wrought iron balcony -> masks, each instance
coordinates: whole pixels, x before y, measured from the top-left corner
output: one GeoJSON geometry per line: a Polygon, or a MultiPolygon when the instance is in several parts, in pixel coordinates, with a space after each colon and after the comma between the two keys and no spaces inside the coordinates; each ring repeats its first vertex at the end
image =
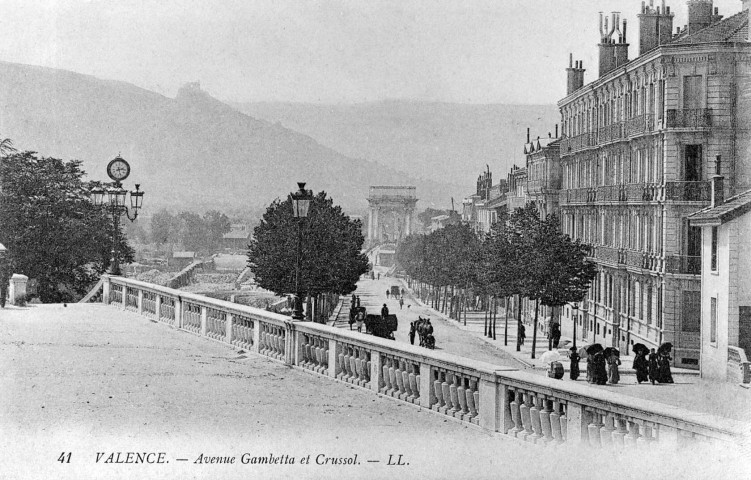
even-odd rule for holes
{"type": "Polygon", "coordinates": [[[665,199],[675,201],[700,201],[705,202],[710,201],[711,191],[711,186],[709,181],[696,181],[694,182],[665,182],[665,199]]]}
{"type": "Polygon", "coordinates": [[[650,132],[654,130],[654,114],[642,114],[630,118],[626,123],[626,136],[632,136],[647,132],[650,132]]]}
{"type": "Polygon", "coordinates": [[[666,273],[699,275],[701,272],[701,256],[696,256],[673,255],[666,257],[665,266],[666,273]]]}
{"type": "Polygon", "coordinates": [[[566,137],[561,140],[561,154],[564,155],[578,151],[595,145],[595,136],[591,133],[584,133],[573,137],[566,137]]]}
{"type": "Polygon", "coordinates": [[[711,109],[670,109],[666,111],[666,128],[706,128],[711,126],[711,109]]]}

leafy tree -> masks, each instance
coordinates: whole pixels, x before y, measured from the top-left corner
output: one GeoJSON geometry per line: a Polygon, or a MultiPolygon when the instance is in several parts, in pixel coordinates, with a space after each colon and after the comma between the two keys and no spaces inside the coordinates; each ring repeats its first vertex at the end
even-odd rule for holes
{"type": "Polygon", "coordinates": [[[327,292],[339,294],[348,294],[355,290],[358,279],[368,268],[367,258],[361,251],[364,240],[360,221],[351,219],[342,212],[341,207],[333,205],[333,200],[322,191],[312,198],[307,220],[293,218],[291,199],[274,201],[268,208],[261,222],[254,230],[254,237],[251,241],[248,254],[249,264],[259,285],[280,295],[295,292],[295,279],[297,256],[298,228],[302,236],[299,276],[299,289],[302,294],[311,295],[327,292]]]}
{"type": "Polygon", "coordinates": [[[159,245],[171,243],[175,242],[177,237],[178,223],[176,218],[168,211],[163,209],[155,213],[151,218],[151,223],[150,227],[151,231],[151,241],[159,245]]]}
{"type": "MultiPolygon", "coordinates": [[[[8,248],[8,260],[13,271],[38,280],[38,293],[42,303],[71,301],[84,294],[109,265],[112,245],[113,224],[110,214],[102,207],[93,206],[89,198],[89,191],[94,184],[83,180],[84,174],[79,161],[65,161],[54,158],[41,158],[32,152],[6,154],[0,162],[0,241],[8,248]]],[[[132,262],[133,251],[120,231],[118,255],[120,263],[132,262]]]]}
{"type": "Polygon", "coordinates": [[[210,210],[203,215],[205,237],[204,244],[209,251],[216,251],[218,248],[223,235],[231,230],[231,223],[229,218],[224,214],[215,210],[210,210]]]}
{"type": "Polygon", "coordinates": [[[205,243],[206,231],[204,222],[202,218],[199,214],[192,212],[180,212],[177,217],[179,224],[179,239],[185,249],[191,251],[201,250],[205,243]]]}

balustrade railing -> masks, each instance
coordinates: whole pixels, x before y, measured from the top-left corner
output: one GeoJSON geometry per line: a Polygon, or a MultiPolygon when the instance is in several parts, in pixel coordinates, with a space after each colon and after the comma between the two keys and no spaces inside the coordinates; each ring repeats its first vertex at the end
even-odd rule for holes
{"type": "Polygon", "coordinates": [[[682,201],[710,201],[711,187],[710,182],[704,181],[680,182],[671,181],[665,183],[665,200],[682,201]]]}
{"type": "MultiPolygon", "coordinates": [[[[131,311],[134,298],[137,313],[168,319],[176,327],[280,360],[286,364],[305,369],[329,379],[342,381],[407,402],[485,429],[543,445],[587,443],[599,447],[617,447],[656,442],[671,447],[698,440],[737,443],[745,438],[745,426],[737,422],[710,415],[700,415],[675,407],[660,406],[654,402],[621,395],[574,382],[566,382],[456,356],[315,323],[293,321],[288,317],[250,307],[123,278],[104,276],[102,299],[106,302],[131,311]],[[125,291],[132,300],[122,301],[125,291]]],[[[621,261],[625,251],[612,248],[615,261],[621,261]]],[[[628,263],[630,253],[626,250],[625,258],[628,263]]]]}
{"type": "Polygon", "coordinates": [[[134,310],[138,310],[138,292],[135,288],[127,287],[125,288],[126,294],[126,301],[125,305],[126,309],[134,310]]]}
{"type": "Polygon", "coordinates": [[[666,113],[666,128],[707,128],[711,126],[711,109],[668,109],[666,113]]]}

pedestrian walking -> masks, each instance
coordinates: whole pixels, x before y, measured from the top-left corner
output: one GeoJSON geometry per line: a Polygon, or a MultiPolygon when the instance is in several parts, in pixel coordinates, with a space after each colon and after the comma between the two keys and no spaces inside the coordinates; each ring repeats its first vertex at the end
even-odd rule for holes
{"type": "Polygon", "coordinates": [[[386,293],[386,298],[389,299],[390,292],[387,288],[386,293]]]}
{"type": "Polygon", "coordinates": [[[400,311],[403,308],[404,302],[403,298],[400,298],[399,301],[400,311]]]}
{"type": "Polygon", "coordinates": [[[386,304],[384,303],[382,308],[381,311],[381,315],[384,320],[389,314],[389,310],[386,304]]]}
{"type": "Polygon", "coordinates": [[[359,308],[360,308],[361,304],[360,298],[358,295],[356,298],[356,307],[359,308]]]}
{"type": "Polygon", "coordinates": [[[658,358],[657,357],[658,367],[658,376],[657,381],[660,383],[674,383],[670,367],[670,362],[672,358],[669,353],[672,349],[672,343],[666,343],[661,345],[657,352],[658,358]]]}
{"type": "Polygon", "coordinates": [[[551,336],[552,342],[552,347],[555,349],[559,348],[559,344],[561,336],[561,333],[560,324],[556,323],[553,323],[552,326],[551,336]]]}
{"type": "Polygon", "coordinates": [[[580,373],[579,364],[580,357],[578,355],[576,347],[571,347],[569,356],[570,360],[570,378],[573,380],[577,380],[580,373]]]}
{"type": "Polygon", "coordinates": [[[416,326],[414,321],[410,323],[409,337],[411,345],[414,345],[414,343],[416,332],[416,326]]]}
{"type": "Polygon", "coordinates": [[[648,370],[649,379],[653,385],[657,382],[659,377],[659,373],[658,356],[654,348],[651,348],[648,360],[648,364],[649,372],[648,370]]]}
{"type": "Polygon", "coordinates": [[[356,318],[357,322],[357,330],[358,332],[362,332],[362,328],[364,323],[365,317],[365,312],[361,310],[358,313],[356,318]]]}
{"type": "Polygon", "coordinates": [[[519,327],[518,338],[519,336],[519,345],[523,345],[525,341],[526,336],[525,333],[525,326],[522,324],[520,324],[519,327]]]}
{"type": "Polygon", "coordinates": [[[405,292],[404,288],[401,288],[400,293],[401,293],[401,297],[404,297],[405,292]]]}
{"type": "Polygon", "coordinates": [[[645,345],[638,343],[632,347],[635,354],[635,357],[633,361],[633,367],[636,372],[637,383],[640,383],[649,381],[649,363],[646,356],[649,351],[645,345]]]}
{"type": "Polygon", "coordinates": [[[608,372],[608,382],[611,384],[617,384],[620,379],[619,371],[618,367],[621,363],[619,356],[618,350],[612,347],[610,354],[607,358],[608,372]]]}
{"type": "Polygon", "coordinates": [[[603,385],[607,384],[608,378],[605,355],[603,351],[599,351],[592,358],[593,362],[592,383],[599,385],[603,385]]]}

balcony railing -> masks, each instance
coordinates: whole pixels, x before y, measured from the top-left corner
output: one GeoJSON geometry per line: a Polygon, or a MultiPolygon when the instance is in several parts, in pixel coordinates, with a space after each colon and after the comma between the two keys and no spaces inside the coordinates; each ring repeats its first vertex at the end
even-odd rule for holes
{"type": "Polygon", "coordinates": [[[643,114],[630,118],[626,123],[626,136],[632,136],[647,132],[650,132],[654,130],[654,114],[643,114]]]}
{"type": "MultiPolygon", "coordinates": [[[[487,431],[534,443],[542,448],[555,448],[559,444],[604,446],[624,441],[628,445],[648,444],[674,449],[685,444],[704,446],[708,440],[720,442],[726,447],[745,440],[746,424],[710,415],[701,415],[676,407],[656,409],[653,402],[569,382],[565,382],[467,358],[311,322],[296,322],[287,317],[263,310],[120,277],[104,276],[102,300],[113,308],[130,309],[132,301],[136,302],[135,312],[162,321],[159,304],[172,304],[169,321],[174,327],[264,356],[293,368],[308,370],[318,374],[311,378],[320,383],[321,391],[336,394],[342,390],[334,381],[353,384],[373,394],[392,397],[394,401],[417,405],[437,415],[448,416],[467,424],[474,424],[487,431]],[[143,304],[144,298],[155,301],[153,312],[143,304]],[[130,300],[122,293],[127,290],[135,293],[130,300]],[[187,328],[189,324],[197,323],[197,328],[187,328]]],[[[280,391],[270,393],[271,398],[285,394],[280,391]]]]}
{"type": "Polygon", "coordinates": [[[665,268],[666,273],[683,274],[688,274],[697,275],[701,274],[701,256],[696,256],[671,255],[671,256],[666,257],[665,268]]]}
{"type": "Polygon", "coordinates": [[[568,153],[572,153],[595,145],[595,136],[591,133],[586,133],[571,137],[566,137],[561,140],[561,154],[564,155],[568,153]]]}
{"type": "Polygon", "coordinates": [[[692,182],[665,182],[665,200],[680,201],[700,201],[705,202],[710,200],[711,192],[711,186],[710,182],[704,181],[696,181],[692,182]]]}
{"type": "Polygon", "coordinates": [[[706,128],[711,126],[711,109],[669,109],[666,113],[666,128],[706,128]]]}

